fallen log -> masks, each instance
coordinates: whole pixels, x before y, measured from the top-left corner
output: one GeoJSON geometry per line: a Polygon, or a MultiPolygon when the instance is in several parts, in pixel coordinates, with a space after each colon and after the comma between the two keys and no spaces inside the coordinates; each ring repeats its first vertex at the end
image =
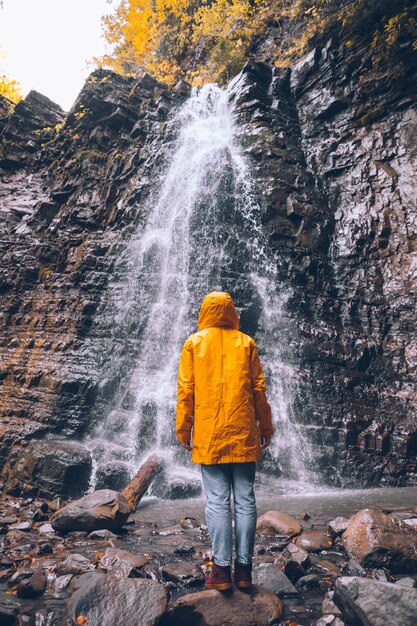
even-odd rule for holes
{"type": "Polygon", "coordinates": [[[72,531],[79,530],[90,531],[105,529],[112,530],[118,530],[125,524],[130,514],[135,511],[139,502],[162,465],[162,461],[155,455],[151,455],[140,468],[130,483],[120,492],[108,489],[98,490],[70,503],[57,511],[52,517],[51,524],[54,530],[61,531],[72,531]]]}
{"type": "Polygon", "coordinates": [[[140,468],[132,480],[121,492],[127,500],[131,512],[135,511],[140,500],[157,474],[162,468],[162,459],[155,454],[150,456],[140,468]]]}

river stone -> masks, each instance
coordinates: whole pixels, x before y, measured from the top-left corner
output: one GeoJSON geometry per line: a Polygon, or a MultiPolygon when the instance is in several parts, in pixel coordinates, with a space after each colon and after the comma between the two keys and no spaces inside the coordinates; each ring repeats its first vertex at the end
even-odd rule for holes
{"type": "Polygon", "coordinates": [[[17,522],[17,518],[14,516],[0,516],[0,528],[2,528],[6,526],[9,526],[14,523],[17,522]]]}
{"type": "Polygon", "coordinates": [[[70,574],[77,575],[85,573],[94,569],[94,566],[88,558],[81,554],[75,554],[70,554],[62,563],[59,568],[60,574],[70,574]]]}
{"type": "Polygon", "coordinates": [[[199,497],[202,492],[202,488],[201,479],[193,475],[187,476],[181,471],[177,472],[172,468],[168,471],[165,467],[155,478],[152,485],[152,495],[165,499],[179,499],[199,497]]]}
{"type": "Polygon", "coordinates": [[[296,588],[302,592],[308,591],[309,590],[318,588],[322,579],[322,576],[315,574],[308,574],[298,579],[296,583],[296,588]]]}
{"type": "Polygon", "coordinates": [[[35,570],[31,568],[19,568],[13,574],[10,578],[8,582],[9,586],[12,587],[18,584],[25,579],[30,578],[35,572],[35,570]]]}
{"type": "Polygon", "coordinates": [[[17,586],[16,594],[20,598],[34,598],[43,594],[46,588],[47,580],[45,575],[40,571],[36,571],[32,576],[21,581],[17,586]]]}
{"type": "Polygon", "coordinates": [[[342,537],[344,545],[348,553],[364,567],[379,568],[386,568],[396,574],[417,572],[417,543],[415,533],[397,526],[390,517],[378,510],[372,509],[363,509],[352,517],[347,528],[342,537]]]}
{"type": "Polygon", "coordinates": [[[106,570],[121,576],[134,578],[143,575],[143,567],[149,560],[142,554],[133,554],[126,550],[111,548],[107,548],[104,555],[101,558],[99,564],[100,569],[106,570]]]}
{"type": "Polygon", "coordinates": [[[122,527],[127,520],[131,512],[126,499],[121,493],[111,490],[104,489],[89,494],[80,499],[69,504],[58,510],[53,516],[51,521],[53,529],[57,531],[73,531],[80,530],[89,532],[102,529],[116,530],[122,527]]]}
{"type": "Polygon", "coordinates": [[[335,584],[335,591],[333,599],[336,605],[340,608],[343,618],[347,623],[357,626],[386,626],[394,623],[403,626],[415,626],[417,614],[417,589],[399,586],[392,583],[377,581],[373,579],[357,577],[340,577],[335,584]]]}
{"type": "Polygon", "coordinates": [[[105,489],[122,490],[130,481],[130,473],[128,467],[124,464],[120,462],[109,462],[99,467],[96,476],[96,484],[95,486],[96,490],[105,489]]]}
{"type": "Polygon", "coordinates": [[[316,552],[320,551],[324,549],[328,549],[333,543],[329,536],[323,533],[317,532],[304,532],[299,536],[294,539],[294,543],[296,546],[305,550],[308,552],[316,552]]]}
{"type": "Polygon", "coordinates": [[[309,561],[309,556],[308,552],[304,549],[298,546],[294,543],[289,543],[284,551],[283,550],[282,556],[284,560],[291,560],[296,562],[300,565],[304,565],[309,561]]]}
{"type": "Polygon", "coordinates": [[[66,612],[66,626],[72,626],[79,615],[85,616],[91,626],[151,626],[156,625],[166,609],[168,600],[168,593],[162,584],[152,580],[137,578],[119,578],[115,576],[95,572],[82,575],[77,582],[77,589],[69,599],[66,612]]]}
{"type": "Polygon", "coordinates": [[[289,536],[295,534],[299,534],[302,530],[301,524],[294,518],[280,511],[268,511],[258,518],[256,527],[256,531],[259,535],[270,536],[282,535],[289,536]]]}
{"type": "Polygon", "coordinates": [[[183,596],[175,601],[171,610],[169,623],[173,626],[179,624],[183,626],[217,626],[221,625],[234,626],[264,626],[276,624],[283,612],[283,603],[277,596],[267,589],[253,586],[249,593],[245,593],[234,587],[232,593],[224,593],[214,590],[208,590],[183,596]]]}
{"type": "Polygon", "coordinates": [[[282,571],[274,563],[259,563],[253,566],[253,583],[261,587],[264,587],[268,589],[278,596],[297,596],[299,593],[292,583],[282,571]]]}
{"type": "Polygon", "coordinates": [[[182,561],[178,562],[173,562],[165,565],[160,569],[165,579],[177,583],[189,585],[197,584],[204,581],[205,577],[202,571],[195,565],[187,561],[182,561]]]}
{"type": "Polygon", "coordinates": [[[329,522],[328,526],[329,532],[334,538],[342,534],[346,529],[349,523],[349,518],[339,516],[329,522]]]}
{"type": "Polygon", "coordinates": [[[19,611],[21,605],[14,597],[4,593],[5,592],[0,591],[0,622],[2,626],[12,626],[19,611]]]}
{"type": "Polygon", "coordinates": [[[101,529],[103,530],[97,530],[90,533],[87,537],[89,539],[118,539],[118,535],[106,529],[101,529]]]}
{"type": "Polygon", "coordinates": [[[79,444],[68,442],[59,442],[48,440],[42,441],[32,441],[23,451],[9,473],[4,489],[7,494],[24,496],[36,494],[46,497],[52,497],[57,494],[72,497],[79,497],[88,487],[92,466],[91,454],[79,444]]]}
{"type": "Polygon", "coordinates": [[[9,530],[11,530],[30,531],[32,527],[31,523],[27,521],[21,521],[23,522],[18,522],[14,523],[9,526],[9,530]]]}
{"type": "Polygon", "coordinates": [[[345,623],[336,615],[332,614],[326,614],[317,620],[314,624],[314,626],[344,626],[345,623]]]}
{"type": "Polygon", "coordinates": [[[341,615],[340,609],[336,605],[333,600],[334,594],[334,590],[328,591],[325,595],[322,603],[321,610],[323,614],[331,614],[339,616],[341,615]]]}

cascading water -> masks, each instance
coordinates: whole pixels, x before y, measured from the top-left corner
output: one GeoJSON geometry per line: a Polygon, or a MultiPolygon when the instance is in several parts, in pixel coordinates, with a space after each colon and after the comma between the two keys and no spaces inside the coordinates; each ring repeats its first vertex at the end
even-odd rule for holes
{"type": "MultiPolygon", "coordinates": [[[[169,467],[184,467],[190,473],[190,457],[175,443],[176,375],[181,348],[186,336],[195,331],[199,305],[204,295],[213,289],[226,290],[232,294],[241,315],[241,329],[256,333],[268,384],[268,397],[272,406],[277,433],[270,450],[269,466],[274,465],[282,475],[307,482],[308,449],[291,414],[291,368],[283,363],[281,358],[283,308],[288,294],[280,293],[275,277],[273,256],[269,253],[260,225],[260,210],[253,188],[247,163],[235,135],[235,126],[227,92],[214,85],[207,85],[190,97],[172,120],[173,128],[178,129],[177,139],[159,190],[149,200],[149,217],[145,228],[132,237],[121,262],[128,268],[128,275],[115,288],[120,305],[114,320],[114,333],[123,333],[136,316],[141,321],[135,325],[137,346],[135,366],[130,371],[129,379],[120,385],[113,408],[90,436],[89,444],[98,465],[117,460],[124,462],[132,473],[148,451],[157,451],[165,456],[169,467]]],[[[120,363],[116,360],[109,368],[117,369],[120,363]]]]}

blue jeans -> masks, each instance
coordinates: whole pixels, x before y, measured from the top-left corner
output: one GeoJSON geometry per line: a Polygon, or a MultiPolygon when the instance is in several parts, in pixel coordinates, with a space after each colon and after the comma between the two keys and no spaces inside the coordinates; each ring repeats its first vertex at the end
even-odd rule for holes
{"type": "Polygon", "coordinates": [[[257,518],[256,503],[253,485],[255,476],[256,462],[247,462],[245,463],[226,463],[210,465],[201,464],[202,479],[207,502],[205,513],[213,550],[213,561],[220,566],[227,566],[231,564],[232,552],[232,522],[230,493],[232,488],[234,501],[235,539],[236,555],[237,561],[243,564],[251,563],[253,553],[257,518]]]}

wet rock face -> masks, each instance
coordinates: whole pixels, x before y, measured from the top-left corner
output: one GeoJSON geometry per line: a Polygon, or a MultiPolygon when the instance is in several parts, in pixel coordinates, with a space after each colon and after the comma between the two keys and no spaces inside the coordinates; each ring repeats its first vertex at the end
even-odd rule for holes
{"type": "Polygon", "coordinates": [[[117,346],[105,341],[113,322],[113,311],[98,311],[98,306],[112,272],[114,264],[131,232],[146,220],[142,204],[156,178],[161,162],[162,145],[170,139],[166,134],[166,117],[186,96],[183,85],[178,92],[169,93],[164,86],[147,76],[137,80],[123,78],[110,72],[96,71],[90,76],[69,114],[34,91],[10,112],[10,103],[1,99],[0,150],[0,252],[2,259],[0,274],[1,311],[0,316],[0,392],[1,398],[0,457],[10,470],[29,439],[54,431],[62,438],[81,434],[95,419],[99,419],[105,403],[114,397],[117,381],[104,381],[101,367],[110,353],[117,351],[117,346]],[[101,360],[97,359],[97,349],[100,345],[101,360]],[[88,337],[94,325],[94,337],[88,337]]]}
{"type": "Polygon", "coordinates": [[[283,331],[283,357],[294,366],[296,375],[294,411],[315,451],[315,463],[341,484],[413,484],[417,481],[416,466],[417,443],[415,398],[416,366],[416,274],[414,264],[416,241],[416,203],[417,119],[415,111],[417,69],[415,55],[391,61],[378,73],[374,70],[365,40],[355,40],[350,48],[343,42],[331,41],[322,49],[315,49],[291,70],[272,69],[261,63],[248,63],[232,88],[236,114],[241,124],[241,141],[250,159],[264,213],[264,226],[276,255],[282,289],[289,286],[293,294],[286,306],[289,327],[283,331]]]}
{"type": "Polygon", "coordinates": [[[48,441],[33,441],[26,447],[13,465],[5,471],[7,478],[5,486],[5,493],[22,496],[27,495],[39,495],[45,497],[52,497],[56,494],[71,497],[81,496],[88,487],[92,466],[92,462],[90,453],[77,444],[48,441]]]}

